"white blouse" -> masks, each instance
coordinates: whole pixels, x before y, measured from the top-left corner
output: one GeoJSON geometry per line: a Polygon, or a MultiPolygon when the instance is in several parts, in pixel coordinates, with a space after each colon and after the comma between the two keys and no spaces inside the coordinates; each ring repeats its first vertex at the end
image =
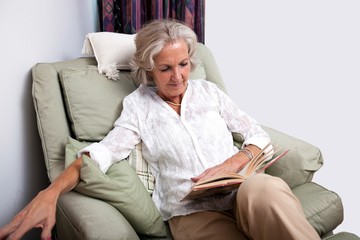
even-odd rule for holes
{"type": "Polygon", "coordinates": [[[147,160],[156,181],[153,197],[154,201],[165,221],[174,216],[189,214],[193,212],[205,210],[226,210],[232,207],[234,196],[230,194],[226,196],[205,198],[201,200],[180,202],[190,189],[193,183],[190,178],[198,175],[208,168],[220,164],[239,151],[233,144],[232,131],[242,134],[245,140],[244,145],[253,144],[263,149],[270,140],[269,137],[255,120],[245,113],[223,92],[213,83],[203,80],[189,80],[187,89],[182,100],[181,115],[178,114],[156,94],[156,88],[142,85],[123,100],[123,110],[121,115],[114,124],[114,128],[100,143],[95,143],[84,149],[80,153],[89,152],[92,159],[97,162],[100,169],[105,173],[112,164],[127,157],[136,144],[142,141],[142,148],[143,158],[147,160]]]}

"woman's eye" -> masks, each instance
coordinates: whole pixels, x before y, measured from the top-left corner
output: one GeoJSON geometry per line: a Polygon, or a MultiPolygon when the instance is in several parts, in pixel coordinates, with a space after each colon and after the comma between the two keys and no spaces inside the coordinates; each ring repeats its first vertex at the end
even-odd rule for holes
{"type": "Polygon", "coordinates": [[[161,68],[160,70],[161,72],[165,72],[169,70],[171,68],[161,68]]]}
{"type": "Polygon", "coordinates": [[[183,62],[185,63],[181,63],[180,66],[184,67],[188,65],[188,62],[183,62]]]}

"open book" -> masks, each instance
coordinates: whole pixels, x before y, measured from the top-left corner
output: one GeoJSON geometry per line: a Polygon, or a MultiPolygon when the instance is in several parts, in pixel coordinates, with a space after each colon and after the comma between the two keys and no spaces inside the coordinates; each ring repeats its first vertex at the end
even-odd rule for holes
{"type": "Polygon", "coordinates": [[[269,149],[272,145],[269,143],[266,147],[250,160],[245,166],[239,173],[233,173],[225,174],[218,176],[199,181],[194,184],[190,191],[181,201],[185,200],[189,200],[198,198],[211,196],[217,194],[225,194],[230,192],[238,188],[241,183],[254,174],[263,172],[267,168],[274,163],[288,152],[289,150],[285,151],[276,157],[270,158],[271,155],[275,155],[279,150],[269,149]]]}

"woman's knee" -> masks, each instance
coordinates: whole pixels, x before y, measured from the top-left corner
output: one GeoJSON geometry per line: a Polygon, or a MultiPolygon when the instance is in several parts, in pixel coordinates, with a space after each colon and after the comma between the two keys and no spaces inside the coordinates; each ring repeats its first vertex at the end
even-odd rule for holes
{"type": "Polygon", "coordinates": [[[255,202],[260,203],[263,201],[269,202],[272,198],[277,196],[280,193],[287,192],[291,192],[291,191],[287,184],[281,179],[277,177],[272,176],[265,174],[256,174],[248,179],[240,185],[237,195],[237,204],[244,201],[246,202],[250,199],[255,202]]]}

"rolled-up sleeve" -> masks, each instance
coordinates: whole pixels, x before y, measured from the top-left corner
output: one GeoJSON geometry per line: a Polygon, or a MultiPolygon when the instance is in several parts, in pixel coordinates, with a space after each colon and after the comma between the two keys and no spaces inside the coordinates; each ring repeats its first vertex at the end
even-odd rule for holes
{"type": "Polygon", "coordinates": [[[78,152],[78,157],[85,153],[89,153],[91,159],[93,159],[97,164],[100,170],[104,173],[108,172],[107,171],[113,163],[112,156],[111,152],[109,151],[107,147],[99,143],[93,143],[78,152]]]}

